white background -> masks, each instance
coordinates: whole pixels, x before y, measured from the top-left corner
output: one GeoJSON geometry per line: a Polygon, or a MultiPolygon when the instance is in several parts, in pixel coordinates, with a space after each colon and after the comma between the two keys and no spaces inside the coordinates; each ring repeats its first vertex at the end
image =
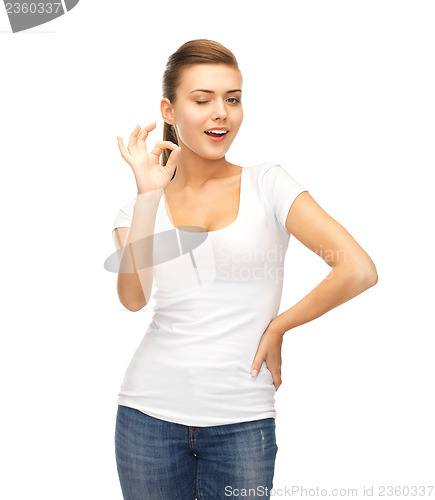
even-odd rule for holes
{"type": "MultiPolygon", "coordinates": [[[[274,487],[353,488],[374,487],[374,498],[382,485],[435,485],[433,268],[434,96],[434,3],[429,1],[307,1],[163,2],[82,0],[69,14],[26,32],[13,34],[3,9],[0,18],[1,83],[0,140],[2,265],[1,410],[2,498],[9,500],[38,498],[62,500],[122,499],[114,453],[116,398],[127,366],[148,325],[150,314],[128,312],[117,300],[115,274],[104,271],[103,262],[114,249],[110,232],[117,209],[135,196],[135,182],[130,168],[120,155],[115,136],[123,136],[125,144],[134,126],[158,121],[148,143],[162,139],[163,121],[160,114],[161,80],[167,59],[183,42],[198,38],[216,39],[235,53],[243,75],[244,121],[226,159],[245,166],[266,161],[278,162],[306,187],[319,204],[351,233],[374,261],[380,278],[376,286],[323,316],[284,334],[282,384],[277,393],[277,456],[274,487]]],[[[293,237],[287,255],[285,287],[280,312],[292,306],[320,282],[331,269],[293,237]]]]}

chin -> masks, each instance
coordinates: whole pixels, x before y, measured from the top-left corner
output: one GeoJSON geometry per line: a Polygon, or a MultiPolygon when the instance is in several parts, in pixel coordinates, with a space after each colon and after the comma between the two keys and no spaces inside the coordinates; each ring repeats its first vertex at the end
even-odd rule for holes
{"type": "Polygon", "coordinates": [[[226,150],[216,151],[205,151],[201,148],[196,149],[188,148],[190,149],[198,156],[204,159],[211,160],[218,160],[224,157],[227,152],[229,148],[224,149],[226,150]]]}
{"type": "Polygon", "coordinates": [[[215,155],[207,154],[198,154],[198,156],[204,159],[209,160],[218,160],[222,159],[225,155],[227,153],[224,153],[220,154],[213,154],[215,155]]]}

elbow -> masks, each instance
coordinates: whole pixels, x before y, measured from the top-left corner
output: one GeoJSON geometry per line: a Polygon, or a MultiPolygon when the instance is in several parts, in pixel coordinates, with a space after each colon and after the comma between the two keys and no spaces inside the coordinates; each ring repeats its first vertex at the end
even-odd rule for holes
{"type": "Polygon", "coordinates": [[[378,275],[376,269],[374,269],[374,271],[370,276],[370,286],[374,286],[378,281],[378,275]]]}
{"type": "Polygon", "coordinates": [[[141,310],[143,306],[127,306],[123,304],[122,304],[128,311],[133,312],[137,312],[141,310]]]}
{"type": "Polygon", "coordinates": [[[142,307],[138,307],[136,308],[129,308],[128,310],[131,312],[137,312],[142,309],[142,307]]]}
{"type": "Polygon", "coordinates": [[[129,274],[118,274],[117,291],[119,302],[128,310],[132,312],[136,312],[142,309],[147,303],[147,301],[142,290],[140,282],[137,275],[129,274]]]}
{"type": "Polygon", "coordinates": [[[126,309],[132,312],[137,312],[143,308],[146,304],[142,305],[130,305],[122,304],[126,309]]]}
{"type": "Polygon", "coordinates": [[[364,285],[365,289],[371,288],[373,286],[378,282],[378,276],[376,268],[372,260],[370,262],[359,268],[359,278],[364,285]]]}

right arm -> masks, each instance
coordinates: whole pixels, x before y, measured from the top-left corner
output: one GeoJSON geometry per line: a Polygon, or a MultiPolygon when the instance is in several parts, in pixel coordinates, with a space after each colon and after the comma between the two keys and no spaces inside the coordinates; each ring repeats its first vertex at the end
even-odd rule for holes
{"type": "Polygon", "coordinates": [[[149,133],[155,126],[155,122],[145,127],[140,133],[140,127],[136,127],[130,137],[127,150],[124,145],[122,139],[118,136],[118,144],[122,156],[132,168],[136,180],[138,191],[134,207],[132,219],[129,227],[116,227],[112,233],[115,246],[120,255],[117,283],[117,292],[121,304],[129,310],[134,312],[143,308],[150,298],[153,280],[153,240],[157,210],[162,196],[174,173],[180,149],[177,145],[169,141],[158,141],[151,153],[147,152],[145,141],[149,133]],[[173,150],[170,155],[166,165],[162,166],[159,161],[159,157],[165,148],[173,150]]]}
{"type": "Polygon", "coordinates": [[[130,227],[121,227],[113,229],[113,237],[116,250],[121,253],[117,282],[117,291],[120,302],[127,309],[134,312],[143,308],[147,303],[151,294],[153,279],[153,267],[152,263],[153,247],[153,239],[157,210],[164,189],[160,188],[138,195],[134,209],[130,227]]]}

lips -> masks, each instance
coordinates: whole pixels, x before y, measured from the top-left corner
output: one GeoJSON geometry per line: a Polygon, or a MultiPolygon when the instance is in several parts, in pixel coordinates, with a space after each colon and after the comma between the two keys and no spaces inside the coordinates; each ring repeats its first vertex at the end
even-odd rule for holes
{"type": "Polygon", "coordinates": [[[210,129],[209,129],[203,132],[214,142],[219,142],[223,141],[226,136],[228,135],[229,129],[228,129],[224,127],[214,127],[210,129]]]}
{"type": "Polygon", "coordinates": [[[206,134],[212,137],[221,137],[225,136],[228,132],[229,130],[225,128],[212,128],[214,129],[209,129],[204,132],[206,134]]]}

